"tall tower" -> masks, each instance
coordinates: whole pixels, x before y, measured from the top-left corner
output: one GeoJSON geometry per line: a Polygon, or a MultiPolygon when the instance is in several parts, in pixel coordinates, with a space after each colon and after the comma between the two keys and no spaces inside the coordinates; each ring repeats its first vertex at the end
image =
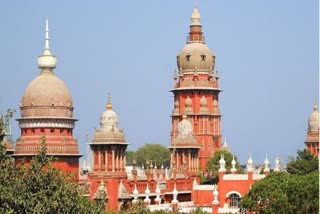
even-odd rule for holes
{"type": "Polygon", "coordinates": [[[108,195],[108,207],[113,210],[118,210],[118,201],[120,197],[118,190],[120,186],[120,180],[126,180],[127,176],[125,168],[126,164],[126,156],[125,156],[127,145],[124,135],[123,130],[118,128],[118,117],[116,113],[112,110],[112,105],[111,100],[109,96],[106,108],[108,109],[101,114],[100,121],[100,128],[96,129],[90,146],[92,151],[93,157],[93,166],[91,171],[88,175],[88,179],[91,183],[90,188],[91,193],[97,192],[99,187],[102,183],[106,183],[106,188],[108,195]]]}
{"type": "Polygon", "coordinates": [[[314,103],[313,111],[310,116],[308,120],[308,126],[307,137],[305,141],[306,148],[312,155],[317,156],[319,155],[319,117],[318,106],[315,104],[314,103]]]}
{"type": "Polygon", "coordinates": [[[66,172],[72,172],[77,178],[79,171],[79,158],[82,156],[79,152],[77,141],[73,136],[73,131],[76,119],[73,118],[73,105],[72,98],[68,89],[64,82],[57,77],[53,71],[56,66],[56,59],[51,53],[49,46],[49,36],[48,21],[46,21],[45,40],[45,49],[42,55],[38,59],[38,66],[41,70],[40,74],[29,83],[22,97],[20,104],[21,118],[18,119],[21,132],[21,136],[17,140],[14,155],[13,155],[17,163],[24,157],[27,163],[38,151],[39,142],[42,136],[46,137],[47,153],[57,158],[52,165],[66,172]]]}
{"type": "Polygon", "coordinates": [[[174,108],[172,116],[172,120],[171,143],[178,134],[176,128],[178,124],[182,119],[182,115],[187,115],[187,119],[191,122],[193,129],[193,133],[195,136],[200,149],[198,154],[199,158],[199,166],[204,172],[206,167],[208,160],[212,155],[215,150],[221,147],[221,115],[219,109],[219,94],[221,90],[219,88],[219,77],[217,69],[214,72],[215,64],[215,54],[207,47],[202,30],[202,26],[200,22],[200,15],[196,6],[192,12],[190,30],[186,45],[177,55],[177,65],[180,73],[174,75],[174,88],[172,91],[174,95],[174,108]]]}

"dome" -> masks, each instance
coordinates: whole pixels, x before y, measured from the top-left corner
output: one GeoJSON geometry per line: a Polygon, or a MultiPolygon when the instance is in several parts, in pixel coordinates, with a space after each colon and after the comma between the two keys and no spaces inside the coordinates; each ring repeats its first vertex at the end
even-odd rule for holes
{"type": "Polygon", "coordinates": [[[100,118],[100,122],[101,128],[117,128],[118,124],[118,117],[116,113],[111,109],[108,109],[102,113],[100,118]]]}
{"type": "Polygon", "coordinates": [[[319,116],[318,107],[315,103],[314,107],[314,111],[311,114],[308,120],[308,130],[312,132],[319,131],[319,116]]]}
{"type": "Polygon", "coordinates": [[[71,118],[73,115],[73,105],[72,98],[68,89],[62,80],[61,80],[51,71],[42,71],[39,76],[38,76],[33,80],[30,83],[27,87],[24,93],[20,104],[21,116],[24,117],[64,117],[71,118]]]}
{"type": "Polygon", "coordinates": [[[177,126],[178,136],[178,138],[184,138],[188,137],[192,135],[192,125],[190,121],[186,119],[186,115],[183,115],[183,117],[182,121],[179,122],[177,126]]]}
{"type": "Polygon", "coordinates": [[[206,100],[205,96],[202,96],[201,100],[200,98],[200,106],[204,107],[207,106],[207,98],[206,100]]]}
{"type": "Polygon", "coordinates": [[[187,107],[191,107],[192,105],[192,101],[190,97],[188,95],[187,98],[185,100],[185,106],[187,107]]]}
{"type": "Polygon", "coordinates": [[[205,43],[199,42],[193,42],[191,43],[187,43],[183,49],[178,53],[177,60],[177,65],[179,70],[183,73],[190,72],[194,72],[196,68],[198,73],[204,72],[208,73],[212,71],[213,70],[215,65],[214,62],[215,55],[208,47],[205,43]]]}

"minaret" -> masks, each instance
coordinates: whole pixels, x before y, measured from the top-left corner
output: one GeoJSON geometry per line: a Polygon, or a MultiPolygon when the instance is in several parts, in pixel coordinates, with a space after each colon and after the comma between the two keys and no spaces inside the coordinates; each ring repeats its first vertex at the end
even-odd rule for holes
{"type": "Polygon", "coordinates": [[[79,158],[82,156],[79,152],[77,141],[73,136],[73,130],[77,120],[73,118],[73,103],[71,95],[66,85],[55,74],[53,70],[56,66],[57,60],[52,54],[49,47],[49,33],[48,22],[46,19],[45,38],[45,48],[43,53],[38,59],[38,66],[41,70],[40,74],[30,82],[24,93],[20,103],[21,118],[18,119],[21,132],[21,136],[17,139],[15,151],[13,155],[17,163],[25,157],[27,164],[35,154],[37,154],[40,139],[45,136],[47,147],[47,154],[54,156],[57,158],[52,165],[66,172],[73,172],[78,178],[79,170],[79,158]]]}
{"type": "Polygon", "coordinates": [[[313,111],[310,116],[308,120],[308,126],[307,137],[305,141],[306,148],[312,155],[317,156],[319,155],[319,113],[317,104],[314,104],[313,111]]]}
{"type": "Polygon", "coordinates": [[[208,160],[212,155],[215,150],[221,148],[221,116],[219,108],[219,95],[220,91],[218,83],[219,75],[214,73],[215,63],[215,54],[209,49],[205,43],[204,36],[202,30],[202,26],[200,22],[200,14],[196,5],[193,11],[191,18],[190,30],[186,45],[177,55],[177,63],[179,74],[174,76],[174,88],[172,91],[174,95],[174,110],[172,116],[171,114],[172,120],[171,143],[177,135],[176,127],[182,119],[182,115],[186,114],[193,128],[193,133],[195,136],[200,149],[198,154],[199,158],[199,168],[203,171],[205,171],[208,160]]]}
{"type": "Polygon", "coordinates": [[[118,124],[119,120],[117,114],[112,109],[111,98],[109,94],[106,109],[101,115],[100,120],[100,128],[95,129],[94,136],[90,145],[92,152],[93,167],[92,171],[88,173],[88,179],[91,184],[90,186],[91,192],[96,192],[101,179],[105,181],[107,190],[109,194],[108,203],[108,208],[114,211],[118,211],[118,199],[125,196],[119,193],[124,192],[127,176],[125,168],[126,164],[126,156],[125,156],[127,145],[123,130],[118,128],[118,124]],[[123,180],[122,187],[119,182],[123,180]]]}

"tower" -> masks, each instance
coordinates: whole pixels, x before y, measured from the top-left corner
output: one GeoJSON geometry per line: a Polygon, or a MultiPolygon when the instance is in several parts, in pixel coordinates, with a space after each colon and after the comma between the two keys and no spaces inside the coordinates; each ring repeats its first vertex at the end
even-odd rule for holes
{"type": "Polygon", "coordinates": [[[314,103],[313,111],[309,117],[308,122],[308,126],[307,137],[305,141],[306,148],[312,155],[317,156],[319,155],[319,117],[318,106],[315,104],[314,103]]]}
{"type": "Polygon", "coordinates": [[[199,169],[205,171],[208,160],[212,155],[215,150],[221,147],[221,115],[219,109],[219,94],[221,90],[219,88],[219,77],[218,72],[215,68],[215,55],[206,45],[200,21],[200,15],[197,7],[195,7],[191,17],[191,21],[190,30],[186,45],[177,55],[177,64],[179,72],[174,74],[174,88],[171,90],[174,95],[174,108],[172,118],[171,143],[178,134],[176,129],[177,125],[182,119],[182,115],[186,115],[191,124],[197,143],[200,148],[198,153],[199,159],[199,169]]]}
{"type": "Polygon", "coordinates": [[[198,176],[199,172],[198,173],[199,161],[198,156],[199,146],[195,137],[192,133],[192,123],[188,120],[186,115],[182,115],[182,120],[178,123],[177,128],[177,135],[172,139],[171,143],[171,147],[169,147],[171,151],[171,169],[173,170],[174,178],[176,173],[183,174],[190,176],[198,176]]]}
{"type": "Polygon", "coordinates": [[[91,172],[88,173],[88,179],[91,183],[90,188],[92,192],[96,192],[98,188],[100,183],[105,182],[108,194],[108,206],[113,210],[118,210],[118,200],[120,196],[118,191],[120,183],[119,184],[120,180],[126,180],[127,176],[125,168],[126,164],[126,156],[125,156],[127,145],[124,135],[123,130],[118,128],[118,122],[119,120],[117,115],[112,109],[112,105],[110,96],[109,95],[107,104],[106,109],[101,115],[100,120],[100,127],[95,130],[93,138],[90,144],[93,156],[92,161],[93,166],[91,172]]]}
{"type": "Polygon", "coordinates": [[[13,156],[18,164],[23,157],[28,164],[33,156],[37,154],[40,139],[45,136],[47,147],[47,154],[55,157],[53,164],[54,167],[59,168],[63,171],[68,172],[72,172],[77,178],[79,171],[79,159],[82,155],[79,153],[77,141],[73,136],[73,130],[75,126],[76,119],[73,118],[73,103],[71,95],[66,85],[55,74],[53,70],[56,66],[56,59],[51,53],[49,46],[49,36],[48,21],[46,21],[45,40],[45,50],[38,59],[38,66],[41,70],[40,74],[31,81],[25,90],[20,103],[21,118],[18,120],[21,131],[21,136],[17,139],[15,152],[13,156]]]}

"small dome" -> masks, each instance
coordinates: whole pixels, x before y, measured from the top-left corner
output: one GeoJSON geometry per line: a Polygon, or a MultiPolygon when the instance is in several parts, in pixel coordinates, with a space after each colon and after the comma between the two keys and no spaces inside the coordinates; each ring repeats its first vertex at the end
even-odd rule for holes
{"type": "Polygon", "coordinates": [[[102,113],[100,119],[100,124],[101,128],[107,129],[109,130],[113,129],[115,131],[114,129],[118,129],[118,124],[119,120],[117,115],[112,109],[112,105],[109,96],[107,106],[107,110],[102,113]]]}
{"type": "Polygon", "coordinates": [[[212,106],[217,107],[218,107],[218,103],[217,99],[214,99],[213,102],[212,106]]]}
{"type": "Polygon", "coordinates": [[[308,120],[308,130],[312,132],[320,131],[319,130],[319,116],[318,107],[315,103],[314,107],[314,111],[311,114],[308,120]]]}
{"type": "Polygon", "coordinates": [[[207,98],[206,100],[205,96],[202,96],[201,100],[200,98],[200,106],[204,107],[207,106],[207,98]]]}
{"type": "Polygon", "coordinates": [[[178,100],[176,100],[174,104],[175,108],[179,108],[180,104],[178,100]]]}
{"type": "Polygon", "coordinates": [[[178,53],[177,62],[178,67],[182,73],[193,72],[194,72],[195,68],[197,68],[197,72],[199,73],[203,72],[210,73],[214,69],[215,63],[214,65],[214,60],[215,54],[210,50],[206,44],[199,42],[194,42],[192,43],[187,43],[183,49],[178,53]]]}
{"type": "Polygon", "coordinates": [[[33,80],[30,83],[27,87],[24,93],[20,104],[21,116],[24,117],[72,117],[73,113],[73,105],[72,98],[68,89],[64,82],[57,77],[52,71],[42,71],[39,76],[38,76],[33,80]]]}
{"type": "Polygon", "coordinates": [[[187,107],[191,107],[192,105],[192,101],[190,97],[188,95],[187,98],[185,100],[185,106],[187,107]]]}
{"type": "Polygon", "coordinates": [[[186,115],[183,115],[183,117],[182,121],[179,122],[177,126],[178,136],[178,138],[185,138],[191,135],[192,135],[192,125],[190,121],[186,119],[186,115]]]}

